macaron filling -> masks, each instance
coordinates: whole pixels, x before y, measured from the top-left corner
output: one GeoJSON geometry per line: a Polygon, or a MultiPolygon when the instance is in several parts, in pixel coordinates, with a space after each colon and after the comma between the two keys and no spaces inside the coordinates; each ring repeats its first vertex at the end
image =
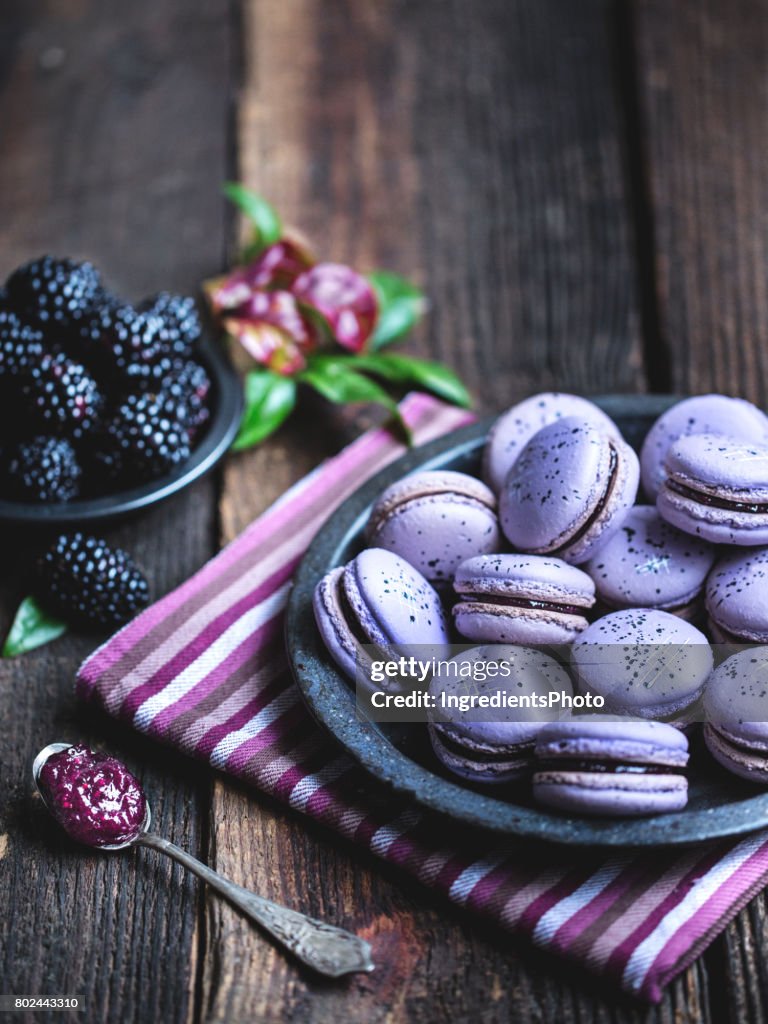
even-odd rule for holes
{"type": "Polygon", "coordinates": [[[618,454],[614,444],[609,441],[609,462],[606,487],[597,502],[593,510],[583,523],[562,543],[557,548],[547,552],[551,555],[557,557],[582,539],[593,529],[605,510],[615,486],[618,473],[618,454]]]}
{"type": "Polygon", "coordinates": [[[700,504],[729,511],[740,512],[751,514],[768,514],[768,503],[746,502],[723,497],[719,495],[684,484],[673,478],[669,478],[666,482],[666,488],[700,504]]]}
{"type": "Polygon", "coordinates": [[[432,727],[437,735],[442,746],[448,751],[458,756],[465,757],[470,755],[473,762],[488,764],[494,764],[505,757],[514,756],[522,757],[533,754],[535,741],[523,742],[514,745],[493,747],[476,740],[467,740],[463,741],[438,724],[433,723],[432,727]]]}
{"type": "Polygon", "coordinates": [[[607,774],[667,775],[671,773],[678,774],[685,774],[686,769],[682,766],[674,766],[652,763],[645,764],[626,762],[616,762],[582,759],[542,759],[537,762],[537,771],[548,772],[583,772],[607,774]]]}
{"type": "Polygon", "coordinates": [[[586,607],[575,604],[563,603],[552,601],[543,601],[537,599],[487,593],[481,594],[460,592],[459,597],[463,603],[508,607],[542,611],[548,611],[574,615],[580,615],[584,613],[586,607]]]}

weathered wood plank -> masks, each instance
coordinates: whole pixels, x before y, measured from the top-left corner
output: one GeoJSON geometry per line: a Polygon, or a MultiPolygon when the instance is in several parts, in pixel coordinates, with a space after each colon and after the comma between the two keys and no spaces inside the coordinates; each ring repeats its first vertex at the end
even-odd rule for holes
{"type": "MultiPolygon", "coordinates": [[[[217,191],[226,174],[230,62],[228,4],[219,0],[193,8],[179,0],[138,0],[134,4],[66,0],[53,4],[12,2],[3,13],[0,93],[0,237],[0,273],[43,251],[91,257],[102,267],[111,285],[133,297],[163,287],[194,289],[200,278],[220,267],[224,249],[224,210],[217,191]]],[[[148,853],[95,857],[62,841],[40,809],[31,809],[28,778],[32,755],[52,738],[82,738],[112,748],[138,770],[152,797],[153,816],[159,831],[194,851],[200,849],[208,812],[209,774],[75,704],[72,688],[75,668],[98,638],[72,637],[10,663],[0,661],[0,758],[3,786],[0,796],[0,832],[7,836],[0,873],[0,901],[6,922],[0,937],[0,968],[5,993],[78,993],[84,997],[89,1021],[185,1021],[193,1013],[200,902],[199,888],[178,869],[148,853]]],[[[146,569],[157,595],[184,579],[208,557],[217,544],[215,486],[209,480],[155,512],[106,534],[130,549],[146,569]]],[[[3,551],[18,548],[18,536],[4,536],[3,551]]],[[[18,598],[25,580],[3,582],[18,598]]],[[[11,594],[3,605],[3,624],[11,611],[11,594]]]]}
{"type": "MultiPolygon", "coordinates": [[[[325,258],[392,267],[423,282],[433,302],[432,316],[410,344],[413,350],[447,359],[461,370],[489,409],[535,388],[643,389],[629,206],[620,165],[621,127],[614,80],[616,34],[608,3],[436,3],[249,0],[244,6],[245,79],[239,109],[241,175],[316,241],[325,258]]],[[[648,1012],[627,999],[598,993],[583,973],[519,948],[383,866],[293,814],[227,782],[215,786],[209,857],[220,869],[258,892],[365,933],[374,943],[380,967],[372,976],[331,985],[300,972],[225,905],[209,902],[200,1012],[204,1021],[517,1021],[562,1020],[694,1022],[708,1020],[707,975],[699,964],[674,984],[660,1010],[648,1012]]],[[[226,470],[221,508],[223,540],[229,539],[299,476],[346,439],[345,423],[314,407],[261,449],[233,459],[226,470]]]]}
{"type": "MultiPolygon", "coordinates": [[[[768,181],[764,172],[768,151],[765,126],[768,115],[768,6],[759,0],[668,4],[658,0],[637,0],[634,17],[648,210],[653,226],[657,319],[660,331],[660,358],[669,389],[682,392],[720,391],[745,397],[765,407],[768,402],[768,293],[764,279],[768,257],[768,181]]],[[[716,1020],[760,1020],[768,1018],[768,984],[760,955],[766,939],[766,911],[764,894],[739,916],[707,954],[707,962],[724,968],[724,984],[712,987],[716,1020]]]]}

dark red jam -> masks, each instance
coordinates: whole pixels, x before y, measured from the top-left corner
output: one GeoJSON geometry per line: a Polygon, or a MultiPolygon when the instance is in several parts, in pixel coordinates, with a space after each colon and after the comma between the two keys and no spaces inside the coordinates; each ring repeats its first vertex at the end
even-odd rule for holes
{"type": "Polygon", "coordinates": [[[118,760],[106,754],[93,751],[81,745],[75,745],[49,756],[39,773],[38,783],[48,808],[57,821],[74,840],[89,846],[100,847],[130,842],[141,832],[146,813],[146,800],[139,782],[118,760]]]}

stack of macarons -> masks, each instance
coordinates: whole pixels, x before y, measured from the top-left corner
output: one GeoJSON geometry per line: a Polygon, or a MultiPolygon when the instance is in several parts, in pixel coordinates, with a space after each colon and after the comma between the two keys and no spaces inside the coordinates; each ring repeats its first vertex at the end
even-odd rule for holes
{"type": "MultiPolygon", "coordinates": [[[[720,395],[696,396],[673,405],[652,426],[637,455],[605,412],[587,399],[558,392],[529,397],[500,416],[488,434],[479,477],[452,471],[417,471],[387,488],[372,507],[366,533],[369,548],[319,582],[315,597],[315,619],[332,658],[353,678],[365,645],[445,648],[451,641],[479,643],[466,658],[492,657],[492,644],[519,645],[522,652],[543,645],[566,645],[567,654],[557,653],[575,693],[602,697],[604,716],[566,716],[566,721],[441,722],[429,724],[434,751],[444,767],[462,778],[487,783],[534,777],[534,795],[554,807],[593,813],[651,813],[679,808],[685,799],[686,731],[692,721],[724,715],[723,665],[715,669],[710,641],[719,644],[768,644],[768,416],[747,401],[720,395]],[[606,728],[606,739],[594,738],[599,725],[606,728]]],[[[707,745],[721,764],[750,779],[768,782],[768,726],[744,738],[732,724],[740,712],[734,709],[726,725],[706,726],[707,745]],[[763,756],[764,770],[738,768],[737,760],[763,756]]],[[[531,674],[522,668],[514,686],[528,688],[531,674]]]]}

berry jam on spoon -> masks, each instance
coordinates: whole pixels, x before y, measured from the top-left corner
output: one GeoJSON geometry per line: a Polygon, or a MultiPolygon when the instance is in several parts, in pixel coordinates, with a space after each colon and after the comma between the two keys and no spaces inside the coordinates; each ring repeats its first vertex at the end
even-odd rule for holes
{"type": "Polygon", "coordinates": [[[229,881],[164,838],[148,832],[151,816],[149,805],[140,783],[118,759],[80,745],[52,743],[39,752],[33,763],[34,782],[48,810],[71,838],[85,845],[104,850],[119,850],[134,845],[145,846],[167,854],[200,877],[279,941],[306,965],[322,974],[332,977],[373,969],[369,944],[353,934],[276,904],[229,881]]]}

